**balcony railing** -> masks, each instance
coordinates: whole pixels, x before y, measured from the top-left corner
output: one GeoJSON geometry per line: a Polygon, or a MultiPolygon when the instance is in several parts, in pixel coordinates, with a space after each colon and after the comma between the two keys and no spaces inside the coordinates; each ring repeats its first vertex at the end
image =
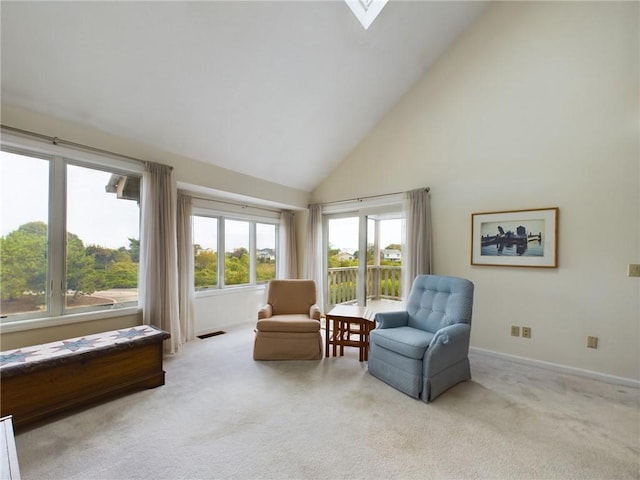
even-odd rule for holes
{"type": "MultiPolygon", "coordinates": [[[[367,267],[366,290],[367,296],[367,300],[378,300],[382,299],[401,300],[401,266],[378,266],[372,265],[367,267]]],[[[358,267],[344,267],[340,268],[328,268],[328,290],[329,304],[353,303],[357,303],[357,277],[358,267]]]]}

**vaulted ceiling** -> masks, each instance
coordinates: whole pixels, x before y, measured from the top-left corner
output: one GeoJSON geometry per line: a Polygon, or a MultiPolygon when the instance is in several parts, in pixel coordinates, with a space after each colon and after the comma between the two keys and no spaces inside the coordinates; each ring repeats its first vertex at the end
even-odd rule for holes
{"type": "Polygon", "coordinates": [[[343,1],[75,2],[1,2],[1,87],[2,103],[86,125],[114,135],[308,192],[317,186],[421,77],[455,39],[483,12],[485,1],[391,1],[366,31],[343,1]]]}

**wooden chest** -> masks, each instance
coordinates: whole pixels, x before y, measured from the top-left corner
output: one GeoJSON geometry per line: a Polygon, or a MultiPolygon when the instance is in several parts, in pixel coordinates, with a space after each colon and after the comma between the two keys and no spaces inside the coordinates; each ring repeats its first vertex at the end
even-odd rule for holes
{"type": "Polygon", "coordinates": [[[127,329],[108,332],[2,352],[0,356],[0,417],[11,415],[16,430],[27,424],[44,419],[54,414],[99,401],[111,396],[129,391],[160,386],[165,383],[163,367],[163,341],[171,335],[152,326],[139,326],[127,329]]]}

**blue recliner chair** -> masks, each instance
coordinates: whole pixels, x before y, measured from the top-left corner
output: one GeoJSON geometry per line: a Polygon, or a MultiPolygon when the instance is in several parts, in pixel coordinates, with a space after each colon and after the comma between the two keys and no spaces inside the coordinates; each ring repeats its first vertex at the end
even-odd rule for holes
{"type": "Polygon", "coordinates": [[[429,402],[454,385],[471,378],[468,356],[473,301],[474,285],[471,281],[454,277],[431,275],[419,275],[415,279],[408,297],[406,311],[377,313],[375,317],[378,325],[370,334],[370,349],[368,367],[371,374],[408,395],[429,402]]]}

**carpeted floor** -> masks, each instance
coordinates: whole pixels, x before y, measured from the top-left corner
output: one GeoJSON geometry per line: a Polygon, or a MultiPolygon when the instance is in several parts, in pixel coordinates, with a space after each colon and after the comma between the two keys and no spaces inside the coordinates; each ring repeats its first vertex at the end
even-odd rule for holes
{"type": "Polygon", "coordinates": [[[479,354],[471,356],[473,380],[458,385],[429,404],[410,398],[367,374],[366,363],[358,363],[356,350],[349,350],[345,357],[306,362],[256,362],[252,361],[253,324],[220,335],[190,342],[175,356],[166,359],[167,383],[164,387],[132,394],[65,416],[18,434],[16,440],[22,479],[418,479],[443,478],[472,479],[640,479],[640,392],[636,389],[508,362],[479,354]]]}

